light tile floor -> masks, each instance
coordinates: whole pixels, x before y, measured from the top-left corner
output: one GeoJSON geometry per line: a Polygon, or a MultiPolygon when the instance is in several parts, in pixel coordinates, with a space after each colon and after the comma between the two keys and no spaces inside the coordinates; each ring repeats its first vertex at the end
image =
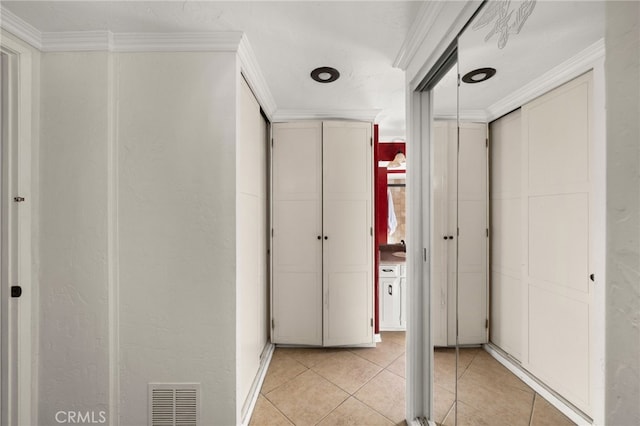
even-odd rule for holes
{"type": "MultiPolygon", "coordinates": [[[[256,426],[301,425],[351,425],[355,426],[382,425],[404,425],[405,377],[405,332],[382,332],[382,342],[375,348],[276,348],[249,425],[256,426]]],[[[460,361],[458,369],[458,425],[525,426],[569,426],[573,423],[495,360],[481,348],[460,349],[460,361]]],[[[454,425],[455,349],[435,349],[434,401],[435,421],[447,426],[454,425]]]]}

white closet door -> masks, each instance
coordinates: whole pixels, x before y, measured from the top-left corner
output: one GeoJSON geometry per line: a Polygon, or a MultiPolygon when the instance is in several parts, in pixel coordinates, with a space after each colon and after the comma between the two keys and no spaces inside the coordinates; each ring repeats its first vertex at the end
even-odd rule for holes
{"type": "Polygon", "coordinates": [[[522,344],[525,335],[522,331],[523,323],[523,298],[524,294],[522,276],[523,265],[522,250],[522,150],[521,111],[518,110],[491,123],[490,127],[491,185],[490,197],[491,223],[490,227],[491,239],[491,270],[490,274],[491,284],[491,341],[518,360],[522,359],[522,344]]]}
{"type": "Polygon", "coordinates": [[[528,320],[529,328],[526,367],[579,408],[589,414],[591,410],[591,386],[590,322],[593,316],[592,295],[592,284],[589,279],[590,269],[590,172],[592,75],[588,73],[522,107],[524,163],[524,212],[527,217],[528,228],[524,234],[528,269],[525,274],[528,296],[528,320]]]}
{"type": "Polygon", "coordinates": [[[317,238],[322,235],[322,127],[320,122],[303,122],[299,123],[275,123],[273,129],[273,258],[272,317],[274,321],[272,339],[273,343],[322,345],[322,241],[317,238]]]}
{"type": "Polygon", "coordinates": [[[487,211],[487,150],[486,146],[487,128],[485,123],[460,123],[459,128],[458,184],[458,221],[459,235],[456,239],[458,247],[457,281],[458,285],[458,344],[478,344],[487,342],[487,264],[488,228],[487,211]]]}
{"type": "Polygon", "coordinates": [[[323,208],[324,230],[323,250],[324,300],[324,345],[329,346],[371,343],[373,339],[373,309],[372,222],[372,152],[370,123],[323,122],[323,208]]]}
{"type": "MultiPolygon", "coordinates": [[[[431,167],[432,173],[431,204],[432,208],[431,221],[431,294],[432,306],[431,312],[433,340],[434,346],[447,346],[447,322],[449,267],[450,254],[455,256],[455,250],[452,250],[448,237],[451,232],[448,226],[449,214],[449,186],[447,175],[449,168],[448,159],[451,139],[449,135],[453,130],[452,123],[445,121],[434,121],[433,140],[431,151],[431,167]]],[[[455,155],[455,144],[453,148],[455,155]]]]}

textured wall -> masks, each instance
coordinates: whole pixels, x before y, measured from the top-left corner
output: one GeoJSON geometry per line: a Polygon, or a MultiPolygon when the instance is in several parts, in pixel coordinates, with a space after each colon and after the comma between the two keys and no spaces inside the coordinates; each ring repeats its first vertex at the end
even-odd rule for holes
{"type": "Polygon", "coordinates": [[[640,182],[640,8],[640,2],[606,2],[606,48],[607,158],[607,249],[606,330],[606,383],[605,424],[613,426],[640,425],[640,182]]]}
{"type": "Polygon", "coordinates": [[[202,424],[236,424],[235,296],[236,250],[235,234],[236,98],[238,72],[236,53],[43,53],[40,172],[41,238],[39,377],[39,425],[55,424],[55,413],[60,410],[118,413],[109,410],[119,403],[120,425],[147,425],[147,383],[152,382],[199,382],[202,386],[202,424]]]}
{"type": "Polygon", "coordinates": [[[109,379],[108,341],[107,208],[107,53],[81,53],[76,54],[46,54],[42,56],[41,175],[40,221],[41,239],[39,378],[39,422],[44,425],[55,424],[54,415],[58,410],[107,410],[109,379]]]}

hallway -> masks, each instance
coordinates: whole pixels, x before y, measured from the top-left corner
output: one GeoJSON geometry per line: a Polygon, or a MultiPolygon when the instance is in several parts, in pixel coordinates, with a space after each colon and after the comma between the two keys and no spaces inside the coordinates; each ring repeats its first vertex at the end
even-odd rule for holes
{"type": "MultiPolygon", "coordinates": [[[[375,348],[276,348],[250,423],[254,426],[301,425],[404,425],[405,402],[405,332],[382,332],[382,342],[375,348]]],[[[459,425],[479,425],[568,426],[574,424],[480,348],[460,350],[459,384],[459,425]]],[[[436,420],[445,425],[454,425],[452,412],[455,383],[455,351],[450,349],[437,349],[435,355],[434,387],[435,391],[434,407],[436,420]]]]}

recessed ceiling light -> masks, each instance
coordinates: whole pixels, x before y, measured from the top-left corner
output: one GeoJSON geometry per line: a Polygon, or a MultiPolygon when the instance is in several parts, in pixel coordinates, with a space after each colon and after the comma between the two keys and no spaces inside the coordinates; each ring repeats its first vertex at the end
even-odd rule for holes
{"type": "Polygon", "coordinates": [[[311,78],[316,81],[322,83],[329,83],[334,81],[338,79],[340,74],[335,68],[327,67],[320,67],[315,69],[311,73],[311,78]]]}
{"type": "Polygon", "coordinates": [[[492,77],[496,74],[496,70],[493,68],[480,68],[475,70],[471,71],[463,76],[462,79],[463,82],[471,84],[485,81],[492,77]]]}

